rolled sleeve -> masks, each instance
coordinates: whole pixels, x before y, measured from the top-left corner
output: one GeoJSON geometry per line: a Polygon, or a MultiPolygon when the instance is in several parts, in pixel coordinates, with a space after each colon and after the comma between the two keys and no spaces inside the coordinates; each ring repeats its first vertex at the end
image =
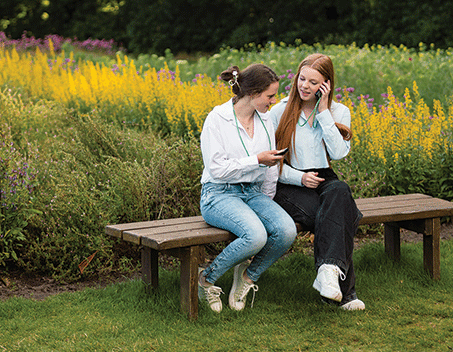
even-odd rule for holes
{"type": "Polygon", "coordinates": [[[317,120],[321,127],[322,131],[322,135],[326,148],[331,159],[336,160],[342,159],[349,153],[350,149],[350,141],[345,141],[342,136],[335,124],[335,122],[338,122],[347,126],[350,127],[351,119],[350,113],[348,108],[344,107],[342,112],[337,121],[334,120],[333,116],[329,110],[325,110],[316,116],[317,120]]]}
{"type": "Polygon", "coordinates": [[[283,164],[283,167],[282,172],[278,180],[282,183],[300,186],[302,185],[302,177],[305,172],[295,169],[290,166],[286,164],[283,164]]]}

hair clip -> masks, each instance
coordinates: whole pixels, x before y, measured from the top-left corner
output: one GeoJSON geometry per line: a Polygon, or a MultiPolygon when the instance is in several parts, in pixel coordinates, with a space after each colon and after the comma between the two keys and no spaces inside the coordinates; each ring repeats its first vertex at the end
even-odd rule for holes
{"type": "Polygon", "coordinates": [[[237,80],[238,76],[238,73],[235,69],[233,72],[232,70],[233,79],[229,80],[229,84],[230,86],[234,86],[236,83],[240,89],[240,87],[239,84],[237,80]]]}

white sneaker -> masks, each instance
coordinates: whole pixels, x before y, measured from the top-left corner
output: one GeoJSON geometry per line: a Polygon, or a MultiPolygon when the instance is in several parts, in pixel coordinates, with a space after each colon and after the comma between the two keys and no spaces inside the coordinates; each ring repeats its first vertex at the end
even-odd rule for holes
{"type": "Polygon", "coordinates": [[[364,302],[358,299],[354,299],[354,300],[347,302],[339,307],[345,310],[365,310],[365,306],[364,302]]]}
{"type": "Polygon", "coordinates": [[[222,302],[220,298],[220,294],[224,294],[221,288],[217,286],[211,285],[202,285],[200,281],[201,274],[198,281],[198,296],[201,301],[207,302],[210,308],[215,312],[220,313],[223,307],[222,302]]]}
{"type": "Polygon", "coordinates": [[[250,263],[248,260],[244,262],[239,264],[234,267],[234,275],[233,284],[229,296],[229,304],[230,308],[239,311],[244,309],[246,302],[246,297],[251,288],[254,292],[251,306],[252,308],[256,290],[258,292],[258,286],[253,283],[251,284],[244,280],[243,275],[250,263]]]}
{"type": "Polygon", "coordinates": [[[340,269],[338,266],[329,264],[324,264],[319,267],[317,276],[313,284],[313,286],[316,290],[320,292],[321,296],[325,297],[338,302],[341,302],[342,298],[342,293],[339,284],[339,278],[344,280],[346,276],[340,269]]]}

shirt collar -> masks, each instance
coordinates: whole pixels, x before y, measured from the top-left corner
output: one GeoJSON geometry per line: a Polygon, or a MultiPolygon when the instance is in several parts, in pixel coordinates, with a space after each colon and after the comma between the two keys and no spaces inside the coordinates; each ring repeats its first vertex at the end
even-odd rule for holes
{"type": "MultiPolygon", "coordinates": [[[[234,119],[234,113],[233,108],[232,97],[230,100],[220,105],[215,108],[218,115],[228,121],[233,121],[234,119]]],[[[261,113],[257,111],[256,111],[262,119],[263,120],[267,120],[269,116],[269,110],[265,113],[261,113]]]]}

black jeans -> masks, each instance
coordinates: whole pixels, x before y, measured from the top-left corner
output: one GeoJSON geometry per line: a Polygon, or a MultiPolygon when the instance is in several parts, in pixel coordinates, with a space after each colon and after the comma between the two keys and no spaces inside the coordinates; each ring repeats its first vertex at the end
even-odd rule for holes
{"type": "Polygon", "coordinates": [[[314,234],[314,254],[316,271],[323,264],[333,264],[339,266],[346,276],[346,280],[340,280],[340,286],[343,296],[343,303],[356,298],[355,287],[355,276],[352,257],[353,255],[354,239],[362,214],[358,209],[351,193],[350,187],[344,182],[340,181],[332,169],[320,169],[318,170],[306,170],[319,172],[318,176],[326,179],[316,189],[279,183],[277,185],[277,190],[274,200],[287,211],[294,221],[299,223],[314,234]]]}

